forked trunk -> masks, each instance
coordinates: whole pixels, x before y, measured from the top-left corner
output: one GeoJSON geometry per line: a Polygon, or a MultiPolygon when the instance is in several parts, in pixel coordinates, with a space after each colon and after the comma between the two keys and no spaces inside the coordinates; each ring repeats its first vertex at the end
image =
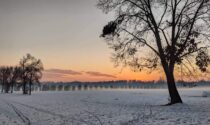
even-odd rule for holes
{"type": "Polygon", "coordinates": [[[169,71],[165,71],[166,76],[167,80],[168,89],[170,97],[170,103],[167,105],[170,105],[178,103],[182,103],[182,100],[177,90],[177,88],[175,82],[174,75],[172,70],[167,70],[169,71]]]}

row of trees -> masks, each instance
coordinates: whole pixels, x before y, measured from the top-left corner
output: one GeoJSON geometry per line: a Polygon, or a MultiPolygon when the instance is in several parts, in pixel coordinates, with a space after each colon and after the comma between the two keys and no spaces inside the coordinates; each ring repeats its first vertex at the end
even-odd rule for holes
{"type": "Polygon", "coordinates": [[[23,94],[31,94],[32,86],[35,83],[40,83],[39,81],[41,78],[42,77],[43,65],[40,59],[36,59],[36,58],[29,54],[25,55],[20,61],[18,66],[1,66],[0,69],[0,76],[1,92],[8,93],[10,92],[13,93],[14,87],[22,87],[23,94]]]}

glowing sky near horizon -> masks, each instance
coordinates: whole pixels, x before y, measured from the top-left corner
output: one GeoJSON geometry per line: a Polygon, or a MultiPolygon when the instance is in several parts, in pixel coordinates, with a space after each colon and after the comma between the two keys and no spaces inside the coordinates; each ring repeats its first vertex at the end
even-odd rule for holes
{"type": "Polygon", "coordinates": [[[156,74],[158,73],[149,74],[145,72],[135,73],[125,68],[121,73],[121,68],[115,68],[110,60],[111,51],[103,40],[99,37],[102,31],[103,26],[113,19],[113,14],[105,14],[96,7],[97,0],[0,0],[0,65],[17,65],[20,58],[27,53],[29,53],[42,60],[45,69],[42,81],[93,81],[110,80],[127,79],[150,80],[158,80],[163,74],[156,74]]]}

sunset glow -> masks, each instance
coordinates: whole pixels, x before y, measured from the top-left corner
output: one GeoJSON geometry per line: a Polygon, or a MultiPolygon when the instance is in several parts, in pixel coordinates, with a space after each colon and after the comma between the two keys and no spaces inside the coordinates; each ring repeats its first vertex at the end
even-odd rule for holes
{"type": "Polygon", "coordinates": [[[143,80],[157,80],[164,75],[157,72],[149,74],[143,70],[141,73],[133,72],[128,68],[122,70],[121,67],[115,68],[110,59],[112,51],[107,46],[104,40],[99,37],[102,31],[103,26],[114,17],[112,14],[107,15],[101,12],[96,6],[96,0],[90,0],[86,1],[82,0],[58,0],[38,0],[34,1],[30,0],[2,0],[0,3],[0,13],[1,17],[0,24],[0,59],[1,57],[0,65],[17,65],[20,59],[27,53],[29,53],[42,60],[45,69],[42,81],[92,81],[115,80],[123,79],[128,80],[132,79],[143,80]],[[49,72],[50,69],[71,70],[82,74],[72,74],[55,72],[49,72]]]}

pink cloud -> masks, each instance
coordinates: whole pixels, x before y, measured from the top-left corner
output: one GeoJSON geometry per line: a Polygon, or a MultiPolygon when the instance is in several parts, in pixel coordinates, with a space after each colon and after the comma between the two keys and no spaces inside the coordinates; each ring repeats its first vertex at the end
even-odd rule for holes
{"type": "Polygon", "coordinates": [[[91,76],[102,77],[116,78],[116,76],[108,74],[100,73],[101,72],[87,71],[89,72],[84,72],[87,74],[91,76]]]}
{"type": "Polygon", "coordinates": [[[53,74],[51,73],[56,74],[71,75],[82,75],[82,73],[77,71],[71,70],[55,69],[50,69],[43,71],[46,73],[50,73],[53,74]]]}

